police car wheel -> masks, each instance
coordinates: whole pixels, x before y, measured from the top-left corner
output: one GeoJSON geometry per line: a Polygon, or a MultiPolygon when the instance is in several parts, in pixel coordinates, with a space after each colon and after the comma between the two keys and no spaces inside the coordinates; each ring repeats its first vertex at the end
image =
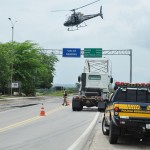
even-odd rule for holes
{"type": "Polygon", "coordinates": [[[115,128],[115,126],[112,121],[111,119],[110,125],[109,136],[109,140],[110,144],[116,144],[118,139],[118,135],[112,133],[112,132],[115,128]]]}
{"type": "Polygon", "coordinates": [[[106,127],[105,117],[103,117],[102,126],[102,131],[104,135],[109,135],[109,131],[106,127]]]}
{"type": "Polygon", "coordinates": [[[83,107],[81,103],[80,106],[79,110],[82,111],[83,109],[83,107]]]}
{"type": "Polygon", "coordinates": [[[150,136],[144,136],[143,139],[144,142],[149,142],[150,140],[150,136]]]}

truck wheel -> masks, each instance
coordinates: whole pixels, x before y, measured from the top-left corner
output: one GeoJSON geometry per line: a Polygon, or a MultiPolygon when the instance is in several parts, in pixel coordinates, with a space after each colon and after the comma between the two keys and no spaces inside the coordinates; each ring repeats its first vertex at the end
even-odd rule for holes
{"type": "Polygon", "coordinates": [[[150,136],[144,136],[143,139],[144,142],[149,142],[150,140],[150,136]]]}
{"type": "Polygon", "coordinates": [[[71,108],[73,109],[71,110],[76,111],[76,108],[74,107],[71,108]]]}
{"type": "Polygon", "coordinates": [[[99,113],[100,112],[104,112],[106,110],[104,109],[98,108],[99,113]]]}
{"type": "Polygon", "coordinates": [[[72,110],[75,111],[81,111],[83,109],[83,105],[81,104],[80,100],[77,100],[73,98],[72,103],[72,110]]]}
{"type": "Polygon", "coordinates": [[[76,103],[76,101],[74,97],[72,100],[72,110],[75,111],[77,110],[76,103]]]}
{"type": "Polygon", "coordinates": [[[109,136],[109,140],[110,144],[116,144],[118,139],[118,135],[113,133],[114,131],[115,129],[116,131],[116,127],[113,123],[111,119],[110,125],[109,136]]]}
{"type": "Polygon", "coordinates": [[[82,107],[78,108],[74,107],[72,107],[72,110],[75,111],[80,111],[84,108],[82,107]]]}
{"type": "Polygon", "coordinates": [[[77,110],[82,111],[83,110],[83,106],[80,102],[80,108],[77,110]]]}
{"type": "Polygon", "coordinates": [[[104,135],[109,135],[109,131],[107,126],[106,125],[105,117],[103,117],[102,126],[102,131],[104,135]]]}
{"type": "Polygon", "coordinates": [[[103,112],[104,112],[106,107],[106,103],[104,102],[98,102],[98,111],[103,112]]]}

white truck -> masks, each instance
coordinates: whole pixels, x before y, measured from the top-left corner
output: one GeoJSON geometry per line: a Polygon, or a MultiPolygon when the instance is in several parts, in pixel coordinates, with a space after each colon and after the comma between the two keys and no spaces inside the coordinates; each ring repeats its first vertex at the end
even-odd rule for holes
{"type": "Polygon", "coordinates": [[[83,106],[90,107],[97,106],[99,111],[99,109],[102,101],[109,98],[109,93],[112,89],[113,78],[112,77],[112,67],[110,62],[111,61],[105,58],[100,58],[102,59],[94,60],[87,60],[86,59],[83,73],[78,77],[78,82],[80,83],[79,94],[74,96],[72,102],[72,110],[74,111],[79,110],[79,111],[83,109],[83,106]]]}

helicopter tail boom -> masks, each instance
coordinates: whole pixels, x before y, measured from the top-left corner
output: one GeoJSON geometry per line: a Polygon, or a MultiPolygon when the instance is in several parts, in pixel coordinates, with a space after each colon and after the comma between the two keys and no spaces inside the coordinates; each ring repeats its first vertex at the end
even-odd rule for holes
{"type": "Polygon", "coordinates": [[[100,16],[103,20],[102,8],[102,5],[100,8],[100,16]]]}

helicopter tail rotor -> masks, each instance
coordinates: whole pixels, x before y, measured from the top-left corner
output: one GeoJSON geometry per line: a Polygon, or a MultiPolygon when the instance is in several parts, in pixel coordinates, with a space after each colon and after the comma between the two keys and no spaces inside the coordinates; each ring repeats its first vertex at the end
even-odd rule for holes
{"type": "Polygon", "coordinates": [[[100,8],[100,16],[103,20],[102,8],[102,5],[100,8]]]}

